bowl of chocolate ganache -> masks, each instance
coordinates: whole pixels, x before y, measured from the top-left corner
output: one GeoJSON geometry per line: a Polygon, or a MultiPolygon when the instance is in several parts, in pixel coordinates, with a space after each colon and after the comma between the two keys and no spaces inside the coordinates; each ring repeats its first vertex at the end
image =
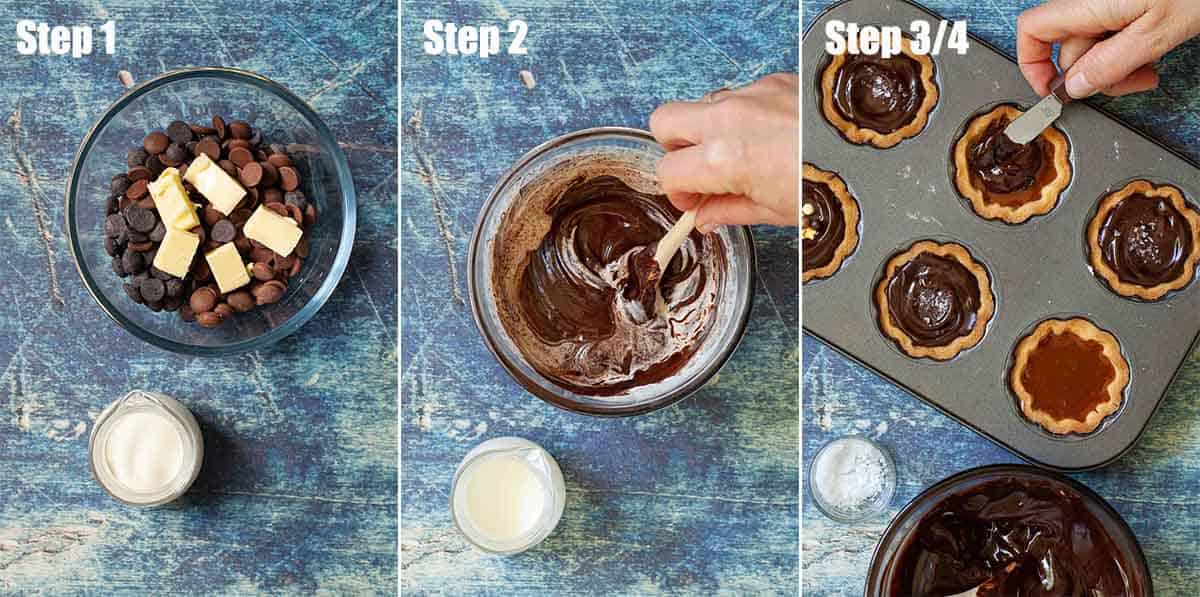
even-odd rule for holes
{"type": "Polygon", "coordinates": [[[693,231],[658,280],[664,304],[657,307],[642,270],[657,243],[681,215],[663,195],[653,173],[664,151],[646,131],[619,127],[601,127],[569,133],[546,142],[525,154],[497,183],[480,212],[469,250],[469,287],[474,318],[487,346],[510,375],[529,392],[562,409],[593,415],[622,416],[647,413],[687,397],[710,380],[733,353],[747,326],[755,283],[755,253],[749,227],[724,226],[706,236],[693,231]]]}
{"type": "Polygon", "coordinates": [[[875,549],[864,592],[869,597],[915,597],[955,595],[979,586],[978,597],[1011,596],[1147,597],[1154,594],[1147,561],[1133,533],[1119,513],[1089,488],[1067,477],[1029,465],[1002,465],[980,467],[958,473],[928,488],[906,505],[887,527],[875,549]]]}

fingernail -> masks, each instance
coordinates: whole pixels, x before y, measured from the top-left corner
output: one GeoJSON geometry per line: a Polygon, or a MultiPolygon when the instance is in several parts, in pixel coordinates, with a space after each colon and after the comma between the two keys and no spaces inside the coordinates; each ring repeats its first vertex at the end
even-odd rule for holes
{"type": "Polygon", "coordinates": [[[1073,75],[1067,80],[1066,87],[1066,91],[1072,98],[1079,99],[1090,97],[1099,91],[1088,80],[1084,72],[1081,71],[1073,75]]]}

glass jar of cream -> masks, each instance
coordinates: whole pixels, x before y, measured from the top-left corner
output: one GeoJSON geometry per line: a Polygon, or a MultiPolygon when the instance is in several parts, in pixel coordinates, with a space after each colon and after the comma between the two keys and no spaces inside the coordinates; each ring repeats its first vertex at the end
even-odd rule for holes
{"type": "Polygon", "coordinates": [[[89,439],[89,457],[92,473],[98,484],[117,500],[131,506],[151,507],[174,501],[187,490],[198,475],[203,459],[203,441],[199,426],[190,411],[175,399],[157,393],[135,390],[109,405],[97,419],[89,439]]]}

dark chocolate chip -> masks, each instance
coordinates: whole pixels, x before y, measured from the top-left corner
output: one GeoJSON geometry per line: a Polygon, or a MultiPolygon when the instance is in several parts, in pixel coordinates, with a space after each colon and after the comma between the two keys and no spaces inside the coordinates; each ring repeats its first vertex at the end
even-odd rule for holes
{"type": "Polygon", "coordinates": [[[221,160],[221,148],[218,142],[211,137],[206,137],[204,140],[200,141],[196,147],[197,156],[202,153],[208,156],[211,160],[216,161],[221,160]]]}
{"type": "Polygon", "coordinates": [[[163,309],[169,312],[174,312],[181,309],[183,302],[182,297],[166,297],[163,301],[163,309]]]}
{"type": "Polygon", "coordinates": [[[268,156],[267,161],[278,168],[288,166],[292,166],[292,161],[286,154],[280,153],[275,153],[268,156]]]}
{"type": "Polygon", "coordinates": [[[229,159],[239,168],[244,167],[249,163],[253,161],[253,156],[250,150],[240,147],[231,148],[229,152],[229,159]]]}
{"type": "Polygon", "coordinates": [[[162,221],[158,221],[153,229],[150,233],[150,240],[159,244],[165,238],[166,230],[165,226],[162,221]]]}
{"type": "Polygon", "coordinates": [[[166,167],[163,163],[158,155],[152,155],[147,158],[145,165],[150,172],[152,178],[156,178],[164,171],[166,167]]]}
{"type": "Polygon", "coordinates": [[[253,130],[250,124],[244,121],[236,120],[229,124],[229,131],[231,136],[236,139],[249,140],[253,135],[253,130]]]}
{"type": "Polygon", "coordinates": [[[143,146],[146,151],[151,154],[157,154],[162,153],[166,149],[170,142],[169,136],[159,131],[153,131],[144,138],[143,146]]]}
{"type": "Polygon", "coordinates": [[[140,291],[143,298],[148,302],[157,302],[162,300],[165,295],[165,286],[162,280],[155,278],[149,278],[140,283],[140,291]]]}
{"type": "Polygon", "coordinates": [[[115,255],[112,260],[112,269],[114,273],[121,277],[125,277],[129,274],[124,270],[124,259],[122,255],[115,255]]]}
{"type": "Polygon", "coordinates": [[[279,175],[282,188],[286,191],[294,191],[300,186],[300,177],[294,168],[286,166],[279,169],[279,175]]]}
{"type": "Polygon", "coordinates": [[[183,280],[173,277],[172,277],[164,281],[165,291],[167,296],[173,298],[180,298],[183,294],[185,286],[183,280]]]}
{"type": "Polygon", "coordinates": [[[136,201],[146,196],[148,191],[148,183],[146,179],[134,181],[127,190],[125,194],[131,201],[136,201]]]}
{"type": "Polygon", "coordinates": [[[160,301],[148,301],[144,304],[154,312],[161,312],[163,309],[163,303],[160,301]]]}
{"type": "Polygon", "coordinates": [[[192,322],[196,320],[196,314],[191,308],[189,304],[183,303],[179,310],[180,315],[180,319],[185,322],[192,322]]]}
{"type": "Polygon", "coordinates": [[[128,297],[136,303],[140,304],[144,302],[144,300],[140,292],[140,286],[132,283],[126,283],[122,285],[128,297]]]}
{"type": "Polygon", "coordinates": [[[213,127],[215,130],[217,136],[222,139],[225,138],[227,131],[227,127],[226,123],[222,117],[218,116],[214,116],[212,120],[213,127]]]}
{"type": "Polygon", "coordinates": [[[145,180],[151,178],[151,173],[149,169],[142,165],[131,166],[128,172],[128,177],[131,183],[141,180],[145,180]]]}
{"type": "Polygon", "coordinates": [[[274,187],[265,190],[262,196],[262,203],[280,203],[284,201],[285,197],[281,189],[275,188],[274,187]]]}
{"type": "Polygon", "coordinates": [[[123,271],[129,274],[137,274],[143,272],[146,266],[142,254],[138,252],[130,250],[125,252],[122,256],[121,260],[121,264],[123,271]]]}
{"type": "Polygon", "coordinates": [[[194,124],[189,126],[193,134],[200,137],[217,133],[216,132],[216,129],[209,126],[202,125],[198,124],[194,124]]]}
{"type": "Polygon", "coordinates": [[[228,174],[236,178],[238,175],[237,166],[232,162],[228,160],[221,160],[218,165],[228,174]]]}
{"type": "Polygon", "coordinates": [[[105,249],[106,253],[110,256],[115,256],[119,252],[119,248],[116,242],[114,237],[106,236],[104,241],[105,249]]]}
{"type": "Polygon", "coordinates": [[[164,163],[170,163],[175,166],[179,166],[189,157],[189,153],[185,146],[177,143],[170,146],[163,155],[163,159],[164,163]]]}
{"type": "Polygon", "coordinates": [[[277,167],[267,162],[258,162],[263,171],[263,179],[259,186],[265,188],[272,187],[278,183],[280,179],[280,176],[277,167]]]}
{"type": "Polygon", "coordinates": [[[114,238],[114,239],[119,236],[126,230],[126,221],[124,215],[117,213],[119,214],[113,214],[106,217],[104,227],[106,236],[114,238]]]}
{"type": "MultiPolygon", "coordinates": [[[[153,243],[148,241],[140,241],[138,242],[130,242],[127,248],[130,251],[138,253],[147,253],[153,249],[153,243]]],[[[150,261],[148,258],[146,261],[150,261]]]]}
{"type": "Polygon", "coordinates": [[[114,177],[111,182],[110,187],[110,192],[119,195],[124,193],[130,185],[130,182],[127,176],[122,174],[114,177]]]}
{"type": "Polygon", "coordinates": [[[152,232],[158,223],[158,219],[153,211],[136,206],[130,208],[125,215],[127,221],[132,229],[139,232],[148,233],[152,232]]]}
{"type": "Polygon", "coordinates": [[[169,124],[167,128],[167,136],[175,143],[181,145],[185,144],[193,139],[193,132],[191,128],[187,123],[177,120],[169,124]]]}
{"type": "Polygon", "coordinates": [[[211,231],[211,236],[212,240],[222,244],[231,242],[237,237],[237,230],[235,225],[229,219],[222,219],[213,225],[211,231]]]}
{"type": "Polygon", "coordinates": [[[228,304],[223,302],[216,305],[212,311],[219,315],[224,319],[227,319],[233,316],[235,312],[233,308],[228,304]]]}
{"type": "Polygon", "coordinates": [[[127,154],[127,166],[131,168],[142,165],[148,156],[148,154],[145,149],[139,147],[130,150],[127,154]]]}
{"type": "Polygon", "coordinates": [[[124,195],[114,195],[109,197],[106,201],[106,214],[110,215],[117,212],[119,209],[119,204],[120,198],[124,195]]]}
{"type": "Polygon", "coordinates": [[[151,266],[150,271],[151,276],[154,278],[164,281],[164,282],[173,278],[171,274],[161,270],[156,267],[151,266]]]}

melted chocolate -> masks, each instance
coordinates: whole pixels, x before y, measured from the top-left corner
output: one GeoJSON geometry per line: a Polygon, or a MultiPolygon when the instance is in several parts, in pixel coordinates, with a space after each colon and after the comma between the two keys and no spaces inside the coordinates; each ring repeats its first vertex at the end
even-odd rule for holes
{"type": "Polygon", "coordinates": [[[1097,406],[1109,400],[1107,388],[1116,376],[1115,367],[1103,353],[1103,346],[1097,341],[1083,339],[1073,333],[1051,333],[1042,338],[1029,356],[1021,375],[1021,384],[1031,396],[1033,408],[1058,419],[1083,421],[1097,406]]]}
{"type": "Polygon", "coordinates": [[[992,580],[994,585],[977,593],[982,596],[1017,596],[1126,597],[1135,591],[1129,584],[1129,563],[1102,523],[1076,491],[1066,485],[1046,480],[1012,477],[985,482],[946,499],[932,508],[911,532],[911,538],[898,557],[897,573],[890,594],[908,597],[941,597],[957,594],[992,580]]]}
{"type": "Polygon", "coordinates": [[[1125,282],[1147,287],[1173,281],[1183,275],[1186,262],[1193,250],[1190,224],[1167,198],[1134,194],[1120,201],[1108,213],[1099,230],[1098,242],[1104,262],[1125,282]]]}
{"type": "Polygon", "coordinates": [[[1009,123],[1008,118],[1002,118],[992,123],[969,150],[968,163],[976,180],[981,183],[985,190],[998,194],[1010,194],[1031,189],[1037,182],[1043,163],[1045,141],[1040,137],[1025,145],[1013,143],[1003,131],[1009,123]]]}
{"type": "Polygon", "coordinates": [[[968,335],[976,324],[981,297],[978,281],[970,271],[955,259],[928,253],[920,253],[914,258],[897,268],[886,286],[886,295],[892,322],[906,334],[915,344],[926,347],[947,345],[957,338],[968,335]]]}
{"type": "Polygon", "coordinates": [[[803,270],[818,269],[830,263],[845,237],[845,217],[840,200],[826,184],[805,180],[802,185],[803,205],[812,207],[812,214],[802,215],[802,230],[804,234],[802,242],[803,270]]]}
{"type": "Polygon", "coordinates": [[[925,98],[925,91],[921,76],[921,64],[911,57],[901,54],[885,59],[879,57],[860,54],[847,54],[845,61],[837,71],[832,93],[835,106],[842,117],[859,126],[887,134],[899,129],[913,121],[925,98]]]}
{"type": "Polygon", "coordinates": [[[519,279],[507,296],[497,298],[515,303],[517,309],[502,309],[501,318],[522,353],[539,372],[561,386],[580,394],[609,395],[664,379],[680,370],[702,342],[712,321],[725,268],[723,244],[715,237],[692,233],[665,270],[660,273],[653,259],[654,248],[680,214],[663,196],[638,192],[614,176],[577,177],[545,207],[549,228],[518,270],[519,279]],[[661,292],[667,308],[664,314],[655,309],[656,288],[661,292]],[[505,313],[518,315],[521,325],[506,319],[505,313]]]}

